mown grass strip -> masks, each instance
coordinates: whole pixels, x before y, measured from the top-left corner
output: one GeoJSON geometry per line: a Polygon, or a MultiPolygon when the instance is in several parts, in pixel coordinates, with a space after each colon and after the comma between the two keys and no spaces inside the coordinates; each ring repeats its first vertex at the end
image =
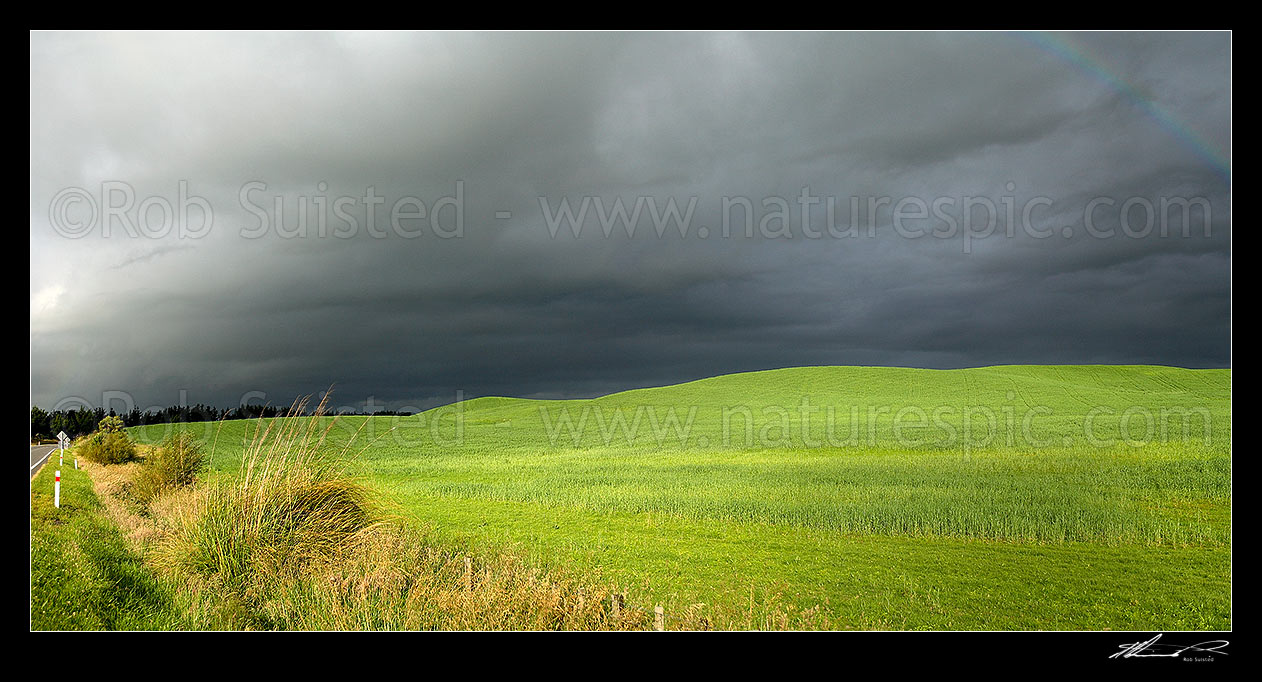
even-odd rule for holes
{"type": "Polygon", "coordinates": [[[31,485],[31,630],[148,630],[181,628],[182,619],[169,591],[130,549],[116,526],[108,517],[93,490],[92,483],[86,472],[72,468],[62,468],[61,508],[53,507],[53,491],[56,462],[44,466],[31,485]]]}

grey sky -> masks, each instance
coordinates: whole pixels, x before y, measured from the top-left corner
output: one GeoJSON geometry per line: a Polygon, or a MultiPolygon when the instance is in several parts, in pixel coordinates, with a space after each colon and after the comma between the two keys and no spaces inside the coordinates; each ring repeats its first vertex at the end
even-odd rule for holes
{"type": "Polygon", "coordinates": [[[865,364],[952,367],[1012,363],[1145,363],[1217,368],[1230,364],[1230,34],[1118,34],[734,34],[146,34],[31,34],[31,402],[48,408],[76,396],[98,405],[105,391],[126,391],[140,408],[189,400],[229,406],[251,390],[276,403],[335,384],[338,403],[423,407],[464,395],[585,396],[730,372],[796,365],[865,364]],[[644,208],[632,238],[618,225],[607,238],[596,213],[617,200],[644,208]],[[672,224],[658,237],[649,210],[693,204],[686,237],[672,224]],[[591,206],[579,236],[548,218],[564,199],[577,211],[586,196],[591,206]],[[125,186],[132,195],[134,234],[103,215],[125,186]],[[181,186],[212,208],[213,225],[196,205],[164,229],[164,204],[179,209],[181,186]],[[1162,198],[1193,200],[1190,226],[1175,218],[1161,235],[1162,198]],[[424,203],[427,218],[391,225],[390,208],[407,196],[424,203]],[[988,237],[985,206],[962,218],[965,196],[992,203],[998,224],[988,237]],[[750,235],[741,209],[723,211],[723,198],[746,197],[755,211],[750,235]],[[383,198],[368,226],[366,191],[383,198]],[[902,200],[911,219],[894,224],[893,205],[902,200]],[[954,235],[934,210],[959,221],[954,235]],[[1156,224],[1142,236],[1147,207],[1156,224]]]}

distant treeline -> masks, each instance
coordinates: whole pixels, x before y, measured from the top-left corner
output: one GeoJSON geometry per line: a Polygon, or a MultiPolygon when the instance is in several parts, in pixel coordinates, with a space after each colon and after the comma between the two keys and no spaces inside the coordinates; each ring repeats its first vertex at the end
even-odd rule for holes
{"type": "MultiPolygon", "coordinates": [[[[36,406],[31,408],[31,439],[54,439],[57,433],[64,432],[72,438],[93,433],[101,420],[108,416],[119,416],[126,427],[154,424],[203,422],[223,420],[269,418],[288,415],[291,411],[289,407],[278,407],[252,404],[223,409],[201,403],[192,406],[184,405],[167,407],[157,411],[133,409],[121,414],[112,409],[108,411],[102,408],[46,411],[36,406]]],[[[371,412],[375,416],[411,416],[412,412],[400,412],[389,410],[371,412]]],[[[310,415],[312,411],[308,410],[299,415],[310,415]]],[[[361,414],[342,411],[338,414],[361,414]]]]}

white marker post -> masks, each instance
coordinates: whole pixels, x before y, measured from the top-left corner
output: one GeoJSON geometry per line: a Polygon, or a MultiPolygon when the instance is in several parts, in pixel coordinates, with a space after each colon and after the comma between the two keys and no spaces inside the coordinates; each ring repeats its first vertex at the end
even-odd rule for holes
{"type": "Polygon", "coordinates": [[[60,472],[58,469],[55,473],[55,481],[54,504],[55,508],[60,508],[60,472]]]}
{"type": "Polygon", "coordinates": [[[59,466],[64,466],[64,453],[68,439],[68,435],[62,430],[57,436],[59,443],[60,450],[59,457],[59,466]]]}

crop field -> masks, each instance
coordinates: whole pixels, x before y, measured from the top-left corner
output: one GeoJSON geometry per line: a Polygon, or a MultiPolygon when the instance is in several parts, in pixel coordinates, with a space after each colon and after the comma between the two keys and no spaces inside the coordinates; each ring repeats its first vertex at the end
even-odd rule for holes
{"type": "MultiPolygon", "coordinates": [[[[408,417],[339,417],[329,436],[336,445],[352,441],[353,469],[399,515],[454,543],[518,553],[541,567],[565,566],[626,593],[629,602],[663,605],[668,620],[682,616],[730,628],[935,629],[1222,629],[1231,628],[1231,372],[1147,366],[1005,366],[956,370],[847,367],[807,367],[728,375],[672,386],[627,391],[591,400],[472,399],[408,417]]],[[[229,421],[218,424],[157,425],[131,429],[138,442],[156,443],[175,429],[191,430],[212,452],[214,476],[234,476],[257,422],[229,421]]]]}

